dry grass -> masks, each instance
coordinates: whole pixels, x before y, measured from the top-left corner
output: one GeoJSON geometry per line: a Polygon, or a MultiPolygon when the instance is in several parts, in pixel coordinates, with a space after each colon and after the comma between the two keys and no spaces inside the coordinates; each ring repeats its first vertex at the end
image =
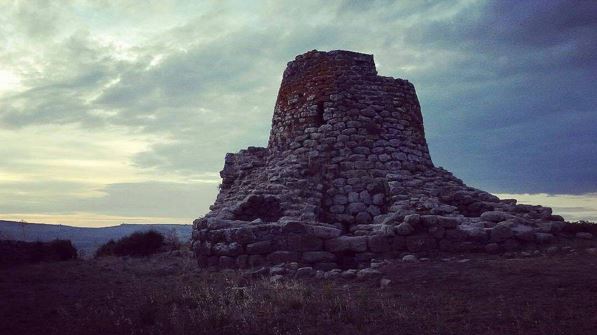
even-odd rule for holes
{"type": "Polygon", "coordinates": [[[593,334],[597,321],[597,257],[584,254],[511,260],[496,258],[491,260],[475,259],[467,263],[437,262],[409,264],[400,263],[386,269],[394,284],[386,289],[380,289],[372,282],[287,281],[282,283],[271,283],[266,279],[245,280],[233,272],[228,274],[199,272],[191,259],[161,255],[138,259],[105,258],[97,260],[28,265],[0,272],[0,334],[307,334],[593,334]]]}

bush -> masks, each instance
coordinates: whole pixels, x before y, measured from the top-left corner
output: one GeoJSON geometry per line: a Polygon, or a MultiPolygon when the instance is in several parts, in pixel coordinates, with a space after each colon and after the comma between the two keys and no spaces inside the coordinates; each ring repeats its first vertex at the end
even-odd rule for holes
{"type": "Polygon", "coordinates": [[[595,235],[597,235],[597,223],[581,220],[581,221],[566,223],[563,229],[565,233],[575,234],[581,232],[586,232],[591,233],[595,235]]]}
{"type": "Polygon", "coordinates": [[[57,240],[59,239],[49,242],[48,247],[50,254],[55,256],[57,260],[61,261],[75,259],[77,258],[77,250],[72,244],[70,240],[57,240]]]}
{"type": "Polygon", "coordinates": [[[49,242],[30,242],[5,240],[0,242],[0,265],[14,265],[28,263],[63,261],[69,260],[77,258],[77,250],[72,244],[70,240],[56,240],[49,242]]]}
{"type": "Polygon", "coordinates": [[[122,238],[116,241],[112,240],[103,245],[97,250],[95,255],[96,257],[109,256],[131,256],[138,257],[151,255],[159,251],[164,244],[164,236],[158,232],[152,230],[145,232],[136,232],[128,236],[122,238]]]}

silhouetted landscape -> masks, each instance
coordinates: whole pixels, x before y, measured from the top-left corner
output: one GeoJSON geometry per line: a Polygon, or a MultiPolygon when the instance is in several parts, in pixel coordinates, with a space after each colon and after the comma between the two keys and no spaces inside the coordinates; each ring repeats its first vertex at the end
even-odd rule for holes
{"type": "Polygon", "coordinates": [[[29,223],[0,220],[0,239],[16,240],[32,242],[39,241],[45,242],[57,239],[66,240],[70,240],[77,249],[81,257],[92,256],[96,249],[111,239],[116,240],[137,231],[145,231],[154,230],[166,234],[173,234],[182,241],[187,243],[190,239],[192,225],[166,224],[123,224],[116,226],[96,228],[82,227],[76,227],[64,225],[37,223],[29,223]]]}

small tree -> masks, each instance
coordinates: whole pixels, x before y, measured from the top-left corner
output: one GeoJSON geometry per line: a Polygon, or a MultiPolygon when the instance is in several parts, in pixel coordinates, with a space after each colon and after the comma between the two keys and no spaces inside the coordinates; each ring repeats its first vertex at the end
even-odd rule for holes
{"type": "Polygon", "coordinates": [[[132,256],[136,257],[145,256],[158,252],[164,244],[164,236],[158,232],[151,230],[146,232],[136,232],[128,236],[122,238],[117,241],[111,240],[99,248],[96,252],[95,256],[97,257],[113,255],[118,256],[132,256]]]}
{"type": "Polygon", "coordinates": [[[180,249],[181,245],[180,239],[179,239],[175,228],[172,228],[165,234],[164,239],[164,244],[168,246],[173,250],[177,250],[180,249]]]}

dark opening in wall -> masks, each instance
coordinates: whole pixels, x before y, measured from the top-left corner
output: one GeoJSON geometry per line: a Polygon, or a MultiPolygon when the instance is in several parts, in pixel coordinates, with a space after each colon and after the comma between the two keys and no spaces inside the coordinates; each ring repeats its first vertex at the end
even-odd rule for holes
{"type": "Polygon", "coordinates": [[[342,224],[342,228],[344,233],[349,233],[350,231],[350,229],[351,223],[345,222],[340,223],[342,224]]]}
{"type": "Polygon", "coordinates": [[[382,128],[377,122],[373,121],[368,121],[364,123],[364,127],[366,130],[368,134],[375,135],[380,135],[382,132],[382,128]]]}
{"type": "Polygon", "coordinates": [[[324,119],[323,115],[324,111],[323,102],[318,102],[317,105],[317,114],[315,117],[315,123],[320,126],[324,124],[324,119]]]}
{"type": "Polygon", "coordinates": [[[353,269],[358,268],[358,263],[355,258],[356,255],[354,251],[345,251],[337,253],[336,252],[337,262],[339,268],[344,270],[349,269],[353,269]]]}
{"type": "Polygon", "coordinates": [[[282,215],[282,210],[280,205],[280,201],[277,197],[273,196],[250,195],[238,205],[234,211],[235,219],[246,221],[252,221],[259,218],[266,222],[276,222],[282,215]]]}

